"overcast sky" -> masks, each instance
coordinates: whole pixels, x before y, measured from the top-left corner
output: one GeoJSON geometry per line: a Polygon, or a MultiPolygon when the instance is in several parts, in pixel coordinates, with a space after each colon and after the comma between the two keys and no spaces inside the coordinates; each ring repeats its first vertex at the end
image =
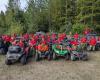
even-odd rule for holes
{"type": "MultiPolygon", "coordinates": [[[[1,10],[5,11],[6,9],[5,5],[6,6],[8,4],[8,0],[0,0],[0,12],[1,10]]],[[[26,5],[26,0],[20,0],[21,4],[21,8],[23,9],[26,5]]]]}

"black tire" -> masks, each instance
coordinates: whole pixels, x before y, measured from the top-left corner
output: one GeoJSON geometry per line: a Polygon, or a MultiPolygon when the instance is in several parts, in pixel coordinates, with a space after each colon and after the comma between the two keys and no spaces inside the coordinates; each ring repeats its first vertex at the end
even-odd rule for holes
{"type": "Polygon", "coordinates": [[[24,55],[23,55],[20,60],[21,64],[25,65],[26,63],[27,65],[27,57],[24,55]]]}
{"type": "Polygon", "coordinates": [[[56,53],[53,53],[53,60],[56,60],[57,58],[57,57],[56,53]]]}
{"type": "Polygon", "coordinates": [[[3,48],[0,50],[0,54],[5,55],[6,54],[3,48]]]}
{"type": "Polygon", "coordinates": [[[5,62],[6,65],[11,65],[12,64],[11,60],[8,60],[8,58],[5,62]]]}
{"type": "Polygon", "coordinates": [[[71,54],[71,61],[75,61],[76,59],[75,60],[75,55],[73,54],[71,54]]]}
{"type": "Polygon", "coordinates": [[[91,51],[91,49],[89,45],[87,47],[87,51],[91,51]]]}
{"type": "Polygon", "coordinates": [[[96,50],[99,51],[100,51],[100,43],[96,44],[96,50]]]}
{"type": "Polygon", "coordinates": [[[88,55],[86,54],[84,54],[82,58],[82,61],[87,61],[88,59],[88,55]]]}
{"type": "Polygon", "coordinates": [[[70,55],[68,54],[65,55],[65,60],[69,60],[70,59],[70,55]]]}
{"type": "Polygon", "coordinates": [[[52,55],[50,53],[47,58],[48,58],[49,62],[52,58],[52,55]]]}
{"type": "Polygon", "coordinates": [[[35,61],[39,61],[40,60],[40,56],[39,53],[36,53],[35,56],[35,61]]]}

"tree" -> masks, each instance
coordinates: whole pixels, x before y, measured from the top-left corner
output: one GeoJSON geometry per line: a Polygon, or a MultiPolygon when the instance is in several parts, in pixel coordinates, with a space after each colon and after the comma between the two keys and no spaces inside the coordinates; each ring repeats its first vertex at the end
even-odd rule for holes
{"type": "Polygon", "coordinates": [[[5,15],[3,11],[1,11],[0,16],[0,34],[3,34],[7,29],[6,20],[5,19],[5,15]]]}
{"type": "Polygon", "coordinates": [[[94,18],[97,18],[95,17],[99,15],[100,17],[100,4],[99,6],[100,2],[99,0],[90,0],[92,1],[88,0],[79,0],[77,1],[78,7],[78,11],[79,15],[78,13],[77,18],[78,22],[84,22],[84,24],[89,24],[93,25],[94,24],[94,20],[97,20],[94,18]]]}

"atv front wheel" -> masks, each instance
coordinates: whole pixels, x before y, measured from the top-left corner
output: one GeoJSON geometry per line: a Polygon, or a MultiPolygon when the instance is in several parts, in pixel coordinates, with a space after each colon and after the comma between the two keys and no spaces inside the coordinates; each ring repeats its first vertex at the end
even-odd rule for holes
{"type": "Polygon", "coordinates": [[[21,64],[25,65],[27,63],[27,59],[25,55],[23,55],[20,60],[21,64]]]}
{"type": "Polygon", "coordinates": [[[68,54],[65,55],[65,60],[69,60],[70,59],[70,55],[68,54]]]}
{"type": "Polygon", "coordinates": [[[74,54],[71,54],[71,60],[73,61],[77,60],[76,59],[74,54]]]}
{"type": "Polygon", "coordinates": [[[86,54],[84,54],[82,58],[83,61],[87,61],[88,59],[88,55],[86,54]]]}
{"type": "Polygon", "coordinates": [[[11,60],[8,60],[8,58],[5,62],[6,65],[11,65],[12,64],[11,60]]]}
{"type": "Polygon", "coordinates": [[[50,53],[47,58],[48,58],[49,62],[52,58],[52,55],[50,53]]]}
{"type": "Polygon", "coordinates": [[[91,51],[91,47],[88,45],[87,47],[87,51],[91,51]]]}
{"type": "Polygon", "coordinates": [[[40,56],[39,53],[36,53],[35,56],[35,61],[39,61],[40,60],[40,56]]]}
{"type": "Polygon", "coordinates": [[[56,53],[53,53],[53,60],[56,60],[57,58],[57,57],[56,53]]]}

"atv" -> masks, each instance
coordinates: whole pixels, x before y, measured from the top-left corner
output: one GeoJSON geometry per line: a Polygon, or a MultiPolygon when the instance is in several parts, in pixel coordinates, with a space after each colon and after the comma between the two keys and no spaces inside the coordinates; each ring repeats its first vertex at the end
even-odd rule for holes
{"type": "MultiPolygon", "coordinates": [[[[26,53],[25,50],[24,50],[19,46],[13,46],[13,45],[9,47],[6,57],[5,63],[8,65],[10,65],[17,62],[21,62],[24,66],[27,62],[29,57],[29,53],[26,53]]],[[[28,51],[28,48],[25,49],[28,51]]]]}
{"type": "Polygon", "coordinates": [[[68,44],[67,46],[62,44],[55,44],[52,46],[53,54],[53,59],[55,60],[59,57],[64,57],[66,59],[64,60],[69,60],[70,56],[70,54],[69,50],[67,50],[66,46],[67,48],[68,44]]]}
{"type": "MultiPolygon", "coordinates": [[[[35,57],[35,61],[38,61],[44,58],[47,58],[49,61],[52,60],[52,42],[49,43],[44,45],[43,43],[42,47],[43,49],[45,45],[46,48],[44,50],[40,50],[37,48],[36,51],[35,57]],[[47,48],[49,49],[46,49],[47,48]]],[[[38,47],[40,45],[36,46],[38,47]]]]}
{"type": "Polygon", "coordinates": [[[86,52],[84,51],[72,50],[71,53],[71,60],[73,61],[80,60],[84,61],[88,60],[88,56],[86,52]]]}

